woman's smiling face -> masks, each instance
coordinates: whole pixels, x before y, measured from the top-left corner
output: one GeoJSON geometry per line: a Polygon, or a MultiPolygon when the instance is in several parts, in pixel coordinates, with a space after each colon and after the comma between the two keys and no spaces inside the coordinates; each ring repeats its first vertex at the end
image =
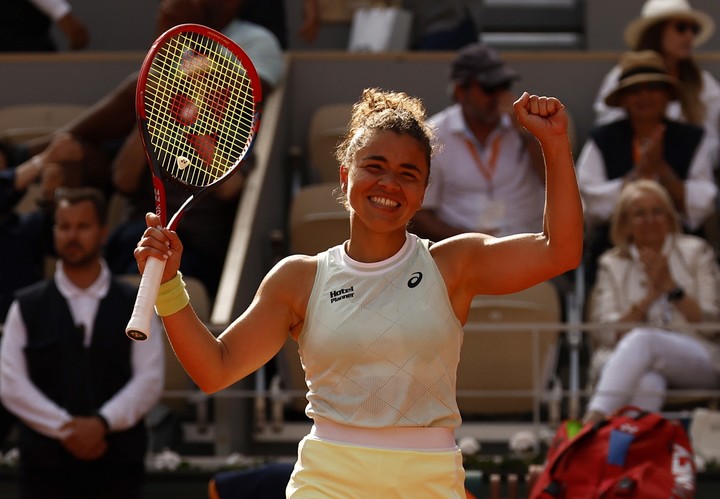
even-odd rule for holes
{"type": "Polygon", "coordinates": [[[425,149],[417,140],[408,134],[400,134],[390,131],[374,131],[365,146],[356,151],[351,165],[342,165],[341,170],[341,183],[350,211],[370,228],[381,230],[403,228],[421,207],[429,174],[429,167],[425,149]]]}

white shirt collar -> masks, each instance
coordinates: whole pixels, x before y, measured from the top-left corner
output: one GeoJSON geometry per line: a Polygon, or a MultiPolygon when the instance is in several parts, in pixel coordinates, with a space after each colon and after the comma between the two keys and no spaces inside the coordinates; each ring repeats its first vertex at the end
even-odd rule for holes
{"type": "Polygon", "coordinates": [[[101,272],[97,279],[87,288],[80,288],[71,282],[67,275],[64,271],[62,261],[58,259],[54,276],[56,285],[61,295],[68,300],[83,296],[100,300],[107,294],[110,284],[111,274],[105,261],[101,259],[101,272]]]}
{"type": "Polygon", "coordinates": [[[415,244],[418,240],[417,236],[413,235],[406,231],[406,238],[405,242],[399,251],[392,256],[382,261],[369,263],[356,261],[348,255],[345,248],[345,244],[339,245],[340,258],[346,268],[359,272],[370,274],[384,273],[391,269],[396,268],[407,260],[413,252],[415,244]]]}

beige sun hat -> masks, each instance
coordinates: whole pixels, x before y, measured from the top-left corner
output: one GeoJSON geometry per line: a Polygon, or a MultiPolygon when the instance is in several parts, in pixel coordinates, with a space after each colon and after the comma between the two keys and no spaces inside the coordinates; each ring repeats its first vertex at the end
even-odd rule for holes
{"type": "Polygon", "coordinates": [[[643,34],[647,28],[659,22],[671,19],[686,19],[697,23],[700,28],[699,33],[695,36],[694,43],[696,47],[707,41],[714,32],[715,24],[712,18],[706,13],[693,9],[687,0],[647,0],[643,6],[640,17],[630,22],[625,29],[624,38],[627,45],[632,49],[636,49],[643,34]]]}
{"type": "Polygon", "coordinates": [[[658,82],[666,84],[672,99],[676,98],[677,90],[677,83],[676,79],[668,74],[664,61],[661,56],[657,52],[650,50],[634,51],[624,53],[621,57],[620,62],[621,75],[616,86],[605,98],[605,102],[608,106],[619,107],[621,103],[620,95],[622,91],[637,84],[658,82]]]}

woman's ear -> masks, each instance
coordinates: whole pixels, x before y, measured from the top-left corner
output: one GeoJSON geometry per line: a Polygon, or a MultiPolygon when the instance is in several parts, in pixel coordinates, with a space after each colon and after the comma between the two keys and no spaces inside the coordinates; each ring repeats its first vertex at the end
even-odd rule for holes
{"type": "Polygon", "coordinates": [[[345,165],[341,165],[339,169],[339,173],[341,188],[343,193],[347,193],[348,173],[348,169],[345,165]]]}

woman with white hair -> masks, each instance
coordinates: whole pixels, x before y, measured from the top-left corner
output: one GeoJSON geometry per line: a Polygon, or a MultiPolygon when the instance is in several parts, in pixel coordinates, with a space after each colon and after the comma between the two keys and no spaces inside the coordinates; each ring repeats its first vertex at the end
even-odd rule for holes
{"type": "MultiPolygon", "coordinates": [[[[625,42],[631,50],[653,50],[661,54],[670,75],[678,80],[678,100],[670,105],[667,113],[669,118],[694,124],[704,126],[708,134],[715,138],[720,137],[720,84],[708,71],[701,69],[693,55],[693,50],[707,41],[714,32],[715,24],[712,18],[706,13],[693,9],[687,0],[647,0],[643,6],[640,16],[628,24],[624,33],[625,42]]],[[[621,71],[620,67],[616,66],[605,76],[595,101],[596,124],[604,124],[621,118],[625,115],[622,109],[607,106],[605,98],[617,84],[621,71]]]]}
{"type": "Polygon", "coordinates": [[[717,320],[720,310],[718,291],[719,271],[714,251],[706,241],[698,237],[681,233],[678,215],[666,190],[654,180],[638,180],[625,185],[612,218],[611,235],[614,246],[600,257],[598,276],[591,300],[591,321],[599,323],[641,323],[630,330],[605,330],[595,335],[596,349],[593,360],[594,368],[604,363],[594,394],[589,404],[585,421],[598,421],[625,405],[630,404],[649,411],[659,411],[663,404],[667,388],[713,389],[720,387],[720,352],[711,335],[697,331],[692,325],[705,321],[717,320]]]}

